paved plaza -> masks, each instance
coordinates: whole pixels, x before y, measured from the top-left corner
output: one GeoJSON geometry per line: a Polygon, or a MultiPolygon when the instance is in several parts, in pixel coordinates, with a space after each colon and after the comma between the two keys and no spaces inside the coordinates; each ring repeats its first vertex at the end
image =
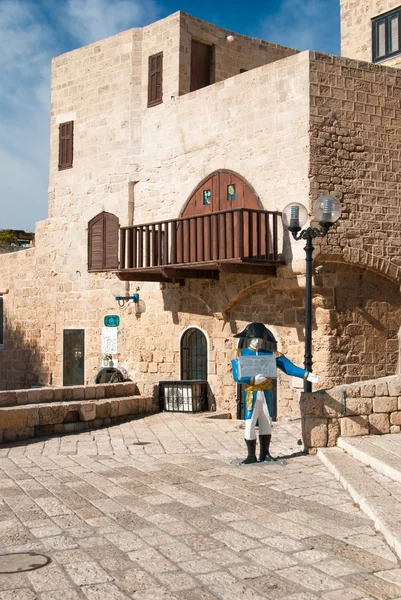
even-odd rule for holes
{"type": "Polygon", "coordinates": [[[0,576],[0,600],[128,600],[214,600],[257,599],[314,600],[401,599],[401,570],[396,558],[368,519],[316,457],[301,455],[299,422],[277,423],[273,430],[272,452],[287,457],[284,464],[235,467],[234,458],[245,456],[242,422],[187,414],[163,413],[94,431],[0,446],[0,550],[1,554],[31,550],[48,555],[52,563],[38,570],[0,576]]]}

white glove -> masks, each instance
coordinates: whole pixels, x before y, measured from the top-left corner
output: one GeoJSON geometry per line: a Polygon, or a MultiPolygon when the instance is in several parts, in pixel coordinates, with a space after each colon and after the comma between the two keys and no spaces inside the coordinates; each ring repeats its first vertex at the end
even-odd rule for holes
{"type": "Polygon", "coordinates": [[[267,379],[266,377],[260,374],[255,376],[255,384],[257,385],[261,383],[267,379]]]}
{"type": "Polygon", "coordinates": [[[318,383],[319,382],[319,378],[316,374],[312,373],[309,373],[307,377],[307,381],[314,383],[318,383]]]}

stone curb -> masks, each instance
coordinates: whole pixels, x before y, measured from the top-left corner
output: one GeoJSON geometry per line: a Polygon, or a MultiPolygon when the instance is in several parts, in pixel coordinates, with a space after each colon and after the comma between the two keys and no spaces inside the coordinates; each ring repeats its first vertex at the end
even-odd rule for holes
{"type": "Polygon", "coordinates": [[[376,530],[381,532],[392,550],[401,558],[401,503],[399,502],[364,472],[355,459],[349,456],[340,448],[331,448],[329,449],[319,449],[317,455],[322,462],[349,493],[353,500],[372,521],[376,530]],[[366,493],[372,486],[372,481],[376,492],[373,496],[366,493]]]}

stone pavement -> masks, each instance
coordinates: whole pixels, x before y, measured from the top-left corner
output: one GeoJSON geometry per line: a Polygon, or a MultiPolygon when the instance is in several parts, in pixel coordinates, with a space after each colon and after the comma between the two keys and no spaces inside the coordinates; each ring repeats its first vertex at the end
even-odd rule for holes
{"type": "Polygon", "coordinates": [[[401,599],[401,567],[380,534],[375,533],[370,522],[316,456],[300,455],[298,422],[281,423],[274,426],[272,449],[276,454],[293,454],[284,465],[260,465],[236,468],[232,460],[245,455],[241,422],[165,412],[100,430],[0,446],[0,554],[33,550],[47,554],[53,562],[39,570],[10,575],[0,575],[0,600],[128,600],[224,600],[269,598],[273,600],[314,600],[401,599]]]}

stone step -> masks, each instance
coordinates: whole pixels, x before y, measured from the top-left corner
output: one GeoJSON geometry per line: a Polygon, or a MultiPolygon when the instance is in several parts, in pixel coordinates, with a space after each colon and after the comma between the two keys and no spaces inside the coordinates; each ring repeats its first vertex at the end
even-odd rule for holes
{"type": "Polygon", "coordinates": [[[354,501],[372,520],[376,529],[381,532],[392,549],[401,559],[401,484],[377,473],[370,467],[366,466],[348,454],[341,448],[320,448],[318,452],[318,456],[328,469],[350,494],[354,501]]]}
{"type": "Polygon", "coordinates": [[[397,434],[390,434],[381,436],[365,436],[354,438],[339,438],[337,443],[340,448],[359,461],[375,470],[375,471],[396,482],[401,483],[401,435],[397,434]]]}

